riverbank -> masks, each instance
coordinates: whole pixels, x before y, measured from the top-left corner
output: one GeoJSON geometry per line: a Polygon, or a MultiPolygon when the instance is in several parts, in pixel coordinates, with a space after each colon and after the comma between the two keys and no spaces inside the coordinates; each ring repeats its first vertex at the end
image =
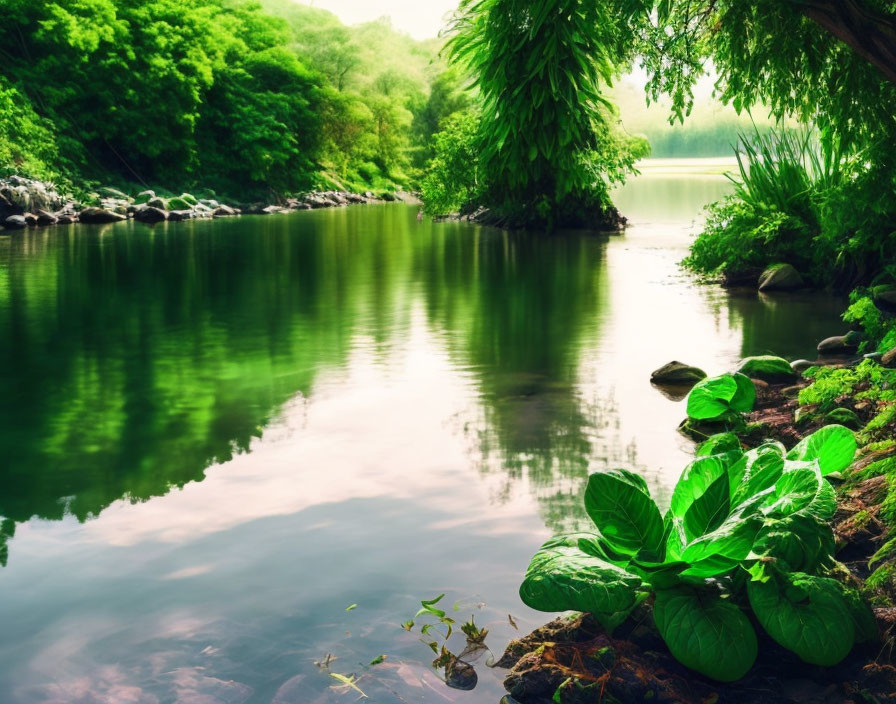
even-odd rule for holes
{"type": "MultiPolygon", "coordinates": [[[[649,602],[638,608],[624,624],[609,634],[587,613],[561,617],[510,644],[498,665],[510,669],[504,682],[511,703],[532,704],[593,702],[671,701],[698,704],[713,702],[791,704],[810,702],[890,702],[896,689],[896,439],[896,369],[892,369],[893,355],[860,354],[855,334],[822,340],[819,344],[817,361],[797,360],[791,364],[792,373],[751,373],[756,392],[756,404],[737,433],[744,447],[754,447],[771,438],[790,448],[823,426],[835,423],[854,429],[859,449],[852,465],[840,475],[829,476],[837,489],[837,510],[830,522],[836,541],[836,560],[830,576],[860,590],[872,605],[881,635],[880,641],[860,646],[834,668],[810,666],[777,644],[760,628],[759,657],[747,676],[731,685],[712,681],[684,667],[672,657],[656,629],[649,602]]],[[[744,362],[738,370],[745,373],[774,365],[744,362]]],[[[705,427],[705,434],[718,433],[718,428],[705,427]]],[[[693,426],[687,436],[696,437],[693,426]]]]}
{"type": "Polygon", "coordinates": [[[129,194],[113,188],[101,188],[85,202],[59,192],[52,183],[16,176],[0,179],[0,234],[9,234],[30,228],[79,223],[98,224],[121,222],[131,219],[148,224],[247,215],[266,215],[343,206],[396,201],[410,203],[418,202],[412,194],[403,192],[375,194],[369,191],[362,194],[339,191],[315,191],[281,199],[274,203],[256,202],[251,203],[225,202],[212,197],[199,198],[189,193],[173,196],[160,195],[153,190],[145,190],[135,194],[129,194]]]}

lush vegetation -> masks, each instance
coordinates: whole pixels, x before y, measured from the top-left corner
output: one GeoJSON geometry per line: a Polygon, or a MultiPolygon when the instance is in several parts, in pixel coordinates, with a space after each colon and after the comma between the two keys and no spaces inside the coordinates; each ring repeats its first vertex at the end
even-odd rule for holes
{"type": "Polygon", "coordinates": [[[777,442],[768,442],[744,453],[732,435],[711,438],[681,475],[665,516],[653,501],[643,477],[624,470],[600,471],[590,475],[584,505],[597,531],[559,536],[546,543],[533,559],[519,593],[529,606],[546,611],[578,610],[591,612],[608,628],[620,624],[643,600],[652,599],[655,623],[673,655],[685,665],[718,680],[733,681],[747,674],[758,653],[757,638],[748,609],[770,637],[812,665],[834,665],[844,658],[856,643],[878,637],[873,614],[857,594],[826,574],[834,553],[834,537],[828,521],[836,509],[835,491],[824,476],[848,468],[857,447],[851,431],[836,425],[824,427],[788,452],[777,442]]]}
{"type": "MultiPolygon", "coordinates": [[[[896,84],[874,52],[849,33],[846,18],[832,27],[819,19],[823,3],[720,2],[706,5],[695,26],[695,34],[706,39],[678,47],[671,55],[678,69],[697,68],[699,56],[711,56],[719,70],[722,97],[741,110],[764,102],[778,118],[793,116],[808,126],[807,131],[746,138],[740,146],[741,169],[734,196],[711,209],[705,233],[696,242],[688,264],[700,272],[736,274],[777,262],[795,264],[814,284],[846,287],[871,281],[894,254],[896,163],[892,158],[896,141],[896,126],[891,107],[896,97],[896,84]]],[[[895,14],[891,3],[869,0],[840,7],[841,12],[862,11],[869,26],[889,27],[895,14]]],[[[652,86],[655,91],[667,89],[685,106],[694,82],[657,65],[652,86]]],[[[683,21],[683,3],[669,3],[669,11],[659,19],[674,24],[683,21]]]]}
{"type": "Polygon", "coordinates": [[[621,35],[613,10],[603,4],[578,0],[550,0],[536,4],[518,0],[463,0],[455,17],[447,51],[455,63],[473,76],[481,101],[477,132],[454,133],[438,142],[434,178],[444,171],[444,163],[458,164],[458,137],[464,137],[461,149],[478,155],[466,168],[476,174],[458,174],[460,186],[448,183],[434,193],[430,184],[429,209],[436,213],[475,196],[477,204],[487,206],[507,221],[552,226],[556,224],[615,224],[608,188],[633,171],[634,161],[645,153],[644,141],[626,136],[620,129],[617,110],[608,97],[607,88],[633,60],[635,46],[621,35]],[[468,184],[477,184],[472,193],[468,184]]]}
{"type": "Polygon", "coordinates": [[[81,184],[91,180],[124,185],[159,184],[174,192],[201,186],[244,199],[292,192],[319,185],[382,190],[411,185],[426,158],[426,145],[443,118],[466,104],[459,80],[438,62],[438,42],[419,43],[394,31],[385,20],[348,30],[330,13],[281,0],[257,2],[221,0],[64,0],[36,3],[25,0],[6,0],[0,34],[5,65],[0,82],[0,165],[26,174],[81,184]]]}

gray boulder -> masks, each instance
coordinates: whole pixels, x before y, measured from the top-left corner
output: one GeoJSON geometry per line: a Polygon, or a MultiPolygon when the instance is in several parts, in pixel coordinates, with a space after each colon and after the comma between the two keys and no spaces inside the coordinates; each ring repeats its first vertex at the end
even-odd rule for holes
{"type": "Polygon", "coordinates": [[[173,210],[168,212],[168,220],[171,221],[176,222],[188,220],[193,218],[195,216],[191,210],[173,210]]]}
{"type": "Polygon", "coordinates": [[[64,213],[59,215],[57,219],[57,224],[62,225],[68,225],[77,222],[77,217],[71,214],[64,213]]]}
{"type": "Polygon", "coordinates": [[[677,361],[673,361],[656,370],[651,375],[651,382],[655,384],[666,385],[678,385],[695,384],[708,376],[703,370],[677,361]]]}
{"type": "Polygon", "coordinates": [[[137,195],[134,201],[137,205],[146,204],[151,200],[155,199],[156,195],[154,191],[150,190],[146,190],[137,194],[137,195]]]}
{"type": "Polygon", "coordinates": [[[813,362],[803,359],[793,360],[790,365],[794,372],[801,373],[814,366],[816,366],[813,362]]]}
{"type": "Polygon", "coordinates": [[[848,335],[834,336],[825,339],[820,342],[817,347],[818,352],[827,355],[846,355],[854,353],[857,349],[858,345],[858,341],[848,335]]]}
{"type": "Polygon", "coordinates": [[[138,208],[134,213],[134,219],[140,222],[151,224],[167,220],[169,215],[166,210],[146,205],[145,205],[138,208]]]}
{"type": "Polygon", "coordinates": [[[782,264],[774,264],[765,269],[759,278],[759,290],[764,292],[769,291],[781,291],[792,290],[804,287],[804,282],[802,277],[796,269],[790,264],[780,263],[782,264]]]}
{"type": "Polygon", "coordinates": [[[47,226],[57,224],[58,220],[57,216],[45,210],[37,210],[38,225],[43,226],[47,226]]]}
{"type": "Polygon", "coordinates": [[[3,223],[6,229],[17,230],[25,229],[28,225],[24,215],[11,215],[6,218],[3,223]]]}
{"type": "Polygon", "coordinates": [[[236,216],[240,214],[240,212],[234,208],[226,205],[220,205],[214,209],[212,214],[214,218],[225,217],[229,217],[236,216]]]}
{"type": "Polygon", "coordinates": [[[82,223],[91,224],[103,224],[119,222],[123,221],[127,219],[126,215],[96,207],[90,207],[80,211],[79,218],[82,223]]]}

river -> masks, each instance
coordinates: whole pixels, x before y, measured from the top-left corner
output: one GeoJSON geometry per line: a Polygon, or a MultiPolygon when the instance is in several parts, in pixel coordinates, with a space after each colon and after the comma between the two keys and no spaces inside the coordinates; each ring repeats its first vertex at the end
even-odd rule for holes
{"type": "Polygon", "coordinates": [[[714,162],[656,162],[617,193],[618,206],[632,221],[624,236],[563,233],[549,237],[418,219],[415,207],[378,205],[277,216],[143,226],[132,223],[39,230],[0,239],[0,506],[4,567],[0,569],[0,701],[10,704],[211,704],[352,702],[361,695],[329,674],[357,675],[356,686],[376,702],[499,702],[502,673],[479,664],[479,685],[470,693],[447,688],[427,666],[433,655],[418,632],[401,629],[425,600],[446,593],[439,605],[460,621],[474,615],[494,653],[549,618],[522,605],[516,592],[532,552],[553,532],[585,524],[579,498],[590,468],[625,465],[642,473],[662,505],[693,448],[676,430],[685,406],[650,387],[649,372],[674,358],[720,374],[744,356],[770,352],[793,358],[813,355],[816,340],[841,332],[842,300],[820,294],[760,295],[698,285],[678,268],[704,206],[730,190],[714,162]]]}

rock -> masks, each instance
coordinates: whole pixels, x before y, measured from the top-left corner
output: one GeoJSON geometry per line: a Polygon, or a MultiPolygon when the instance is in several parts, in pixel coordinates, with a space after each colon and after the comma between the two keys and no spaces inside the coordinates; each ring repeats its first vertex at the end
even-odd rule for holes
{"type": "Polygon", "coordinates": [[[199,200],[191,194],[187,193],[182,193],[179,198],[190,205],[191,207],[199,204],[199,200]]]}
{"type": "Polygon", "coordinates": [[[93,224],[102,224],[120,222],[126,220],[126,215],[96,207],[90,207],[80,211],[79,218],[82,223],[93,224]]]}
{"type": "Polygon", "coordinates": [[[880,363],[883,357],[883,354],[879,352],[874,352],[872,353],[868,353],[863,355],[863,359],[874,361],[880,363]]]}
{"type": "Polygon", "coordinates": [[[148,204],[150,200],[157,198],[155,192],[151,190],[146,190],[139,193],[136,197],[134,201],[136,205],[148,204]]]}
{"type": "Polygon", "coordinates": [[[77,220],[75,216],[68,214],[63,214],[58,216],[57,224],[62,225],[67,225],[75,223],[77,220]]]}
{"type": "Polygon", "coordinates": [[[171,211],[187,211],[191,209],[193,204],[189,202],[182,197],[175,197],[168,200],[167,205],[167,209],[171,211]]]}
{"type": "Polygon", "coordinates": [[[153,197],[145,203],[147,206],[155,208],[162,210],[168,210],[169,205],[167,200],[163,198],[159,197],[153,197]]]}
{"type": "Polygon", "coordinates": [[[134,219],[140,222],[151,224],[164,221],[168,219],[168,213],[164,210],[156,207],[145,205],[138,208],[134,213],[134,219]]]}
{"type": "Polygon", "coordinates": [[[723,273],[722,286],[726,288],[740,288],[744,287],[751,288],[756,288],[758,285],[759,278],[763,270],[758,268],[749,268],[744,270],[734,271],[727,271],[723,273]]]}
{"type": "Polygon", "coordinates": [[[816,365],[814,363],[808,360],[802,359],[792,361],[790,366],[795,372],[800,373],[816,365]]]}
{"type": "Polygon", "coordinates": [[[790,363],[780,357],[768,355],[750,357],[743,360],[737,371],[753,379],[758,379],[773,383],[788,381],[792,380],[797,375],[790,363]]]}
{"type": "Polygon", "coordinates": [[[890,314],[896,314],[896,288],[888,286],[877,286],[872,289],[873,302],[878,309],[890,314]]]}
{"type": "Polygon", "coordinates": [[[827,338],[819,343],[817,347],[818,352],[827,355],[846,355],[854,353],[858,346],[858,342],[853,338],[851,339],[848,334],[840,336],[835,336],[827,338]]]}
{"type": "Polygon", "coordinates": [[[168,212],[168,221],[183,221],[192,219],[195,217],[192,210],[173,210],[168,212]]]}
{"type": "Polygon", "coordinates": [[[102,187],[97,190],[102,197],[118,200],[129,201],[130,199],[128,195],[117,189],[109,187],[102,187]]]}
{"type": "Polygon", "coordinates": [[[896,367],[896,347],[883,354],[880,362],[884,367],[892,368],[896,367]]]}
{"type": "Polygon", "coordinates": [[[45,210],[42,209],[37,211],[38,224],[41,226],[47,226],[56,224],[58,220],[57,216],[45,210]]]}
{"type": "Polygon", "coordinates": [[[38,217],[34,214],[29,212],[24,214],[24,217],[28,226],[31,227],[36,227],[38,224],[38,217]]]}
{"type": "Polygon", "coordinates": [[[695,384],[708,376],[703,370],[677,361],[673,361],[668,363],[651,373],[651,382],[655,384],[674,385],[678,385],[695,384]]]}
{"type": "Polygon", "coordinates": [[[791,264],[774,264],[766,268],[759,277],[759,291],[781,291],[792,290],[804,287],[804,282],[800,274],[791,264]]]}
{"type": "Polygon", "coordinates": [[[24,215],[11,215],[6,218],[3,223],[6,229],[15,230],[25,229],[28,225],[24,215]]]}
{"type": "Polygon", "coordinates": [[[229,206],[225,205],[220,205],[214,209],[211,215],[216,218],[223,217],[229,217],[236,216],[240,214],[240,212],[233,208],[229,206]]]}

